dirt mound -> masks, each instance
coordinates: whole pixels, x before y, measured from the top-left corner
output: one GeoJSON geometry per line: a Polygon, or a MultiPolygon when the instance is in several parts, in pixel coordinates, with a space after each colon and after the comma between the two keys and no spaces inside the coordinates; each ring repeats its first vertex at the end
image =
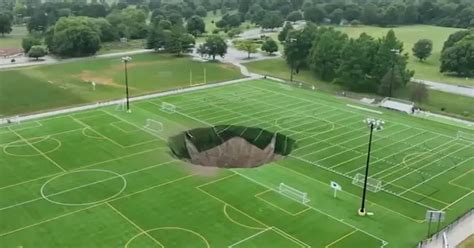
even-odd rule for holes
{"type": "Polygon", "coordinates": [[[169,146],[173,154],[180,159],[185,160],[193,164],[209,167],[230,168],[251,168],[256,167],[281,159],[290,154],[295,144],[294,140],[278,133],[274,133],[258,128],[252,128],[240,126],[215,126],[217,127],[195,129],[184,132],[169,139],[169,146]]]}

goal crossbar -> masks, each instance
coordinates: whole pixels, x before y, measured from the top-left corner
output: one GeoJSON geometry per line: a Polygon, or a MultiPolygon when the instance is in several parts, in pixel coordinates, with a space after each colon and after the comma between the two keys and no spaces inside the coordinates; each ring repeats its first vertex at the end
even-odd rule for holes
{"type": "Polygon", "coordinates": [[[309,200],[306,192],[303,192],[294,188],[283,183],[280,183],[279,188],[279,193],[294,200],[304,204],[305,204],[311,201],[309,200]]]}
{"type": "MultiPolygon", "coordinates": [[[[368,190],[375,193],[380,191],[381,189],[382,191],[382,181],[378,180],[374,178],[368,177],[367,180],[367,190],[368,190]]],[[[360,173],[359,173],[355,175],[352,182],[353,184],[360,187],[364,187],[364,185],[365,175],[360,173]]]]}

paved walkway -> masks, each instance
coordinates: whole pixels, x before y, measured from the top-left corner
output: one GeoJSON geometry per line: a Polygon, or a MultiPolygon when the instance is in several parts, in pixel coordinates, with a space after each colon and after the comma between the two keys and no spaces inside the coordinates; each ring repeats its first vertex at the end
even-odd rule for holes
{"type": "Polygon", "coordinates": [[[86,57],[75,58],[61,59],[51,56],[45,56],[42,60],[38,61],[24,56],[18,57],[15,58],[16,62],[11,64],[11,58],[0,58],[0,70],[5,69],[9,69],[23,67],[41,65],[45,65],[71,62],[94,58],[106,58],[133,55],[152,52],[155,51],[152,49],[141,49],[137,50],[122,52],[112,53],[86,57]]]}
{"type": "Polygon", "coordinates": [[[455,85],[437,82],[435,82],[427,80],[416,79],[412,79],[412,82],[424,84],[428,86],[428,88],[436,90],[454,94],[466,96],[470,97],[474,97],[474,87],[455,85]]]}

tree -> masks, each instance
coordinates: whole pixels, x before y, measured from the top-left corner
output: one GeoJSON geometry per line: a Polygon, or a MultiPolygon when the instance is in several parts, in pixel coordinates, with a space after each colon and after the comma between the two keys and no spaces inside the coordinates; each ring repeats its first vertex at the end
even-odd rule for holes
{"type": "Polygon", "coordinates": [[[425,84],[419,83],[417,83],[412,87],[411,92],[410,99],[415,102],[419,103],[423,102],[428,99],[428,90],[425,84]]]}
{"type": "Polygon", "coordinates": [[[293,11],[289,13],[287,17],[287,21],[294,22],[301,20],[303,20],[303,16],[301,12],[299,11],[293,11]]]}
{"type": "Polygon", "coordinates": [[[343,18],[344,12],[342,9],[338,8],[334,10],[329,16],[329,17],[331,20],[331,22],[335,24],[339,24],[343,18]]]}
{"type": "Polygon", "coordinates": [[[194,15],[196,16],[193,16],[189,19],[188,20],[186,25],[187,31],[195,36],[198,36],[204,33],[205,33],[205,24],[203,20],[200,16],[194,15]]]}
{"type": "Polygon", "coordinates": [[[310,53],[310,64],[315,73],[320,76],[322,80],[331,81],[335,78],[337,69],[338,69],[341,63],[342,57],[342,50],[345,46],[348,39],[347,35],[342,33],[342,32],[331,29],[327,29],[320,36],[318,41],[314,43],[310,53]]]}
{"type": "Polygon", "coordinates": [[[379,15],[380,11],[378,7],[374,4],[372,3],[370,3],[366,5],[365,6],[362,13],[362,19],[364,23],[368,25],[379,24],[379,15]]]}
{"type": "Polygon", "coordinates": [[[267,29],[273,29],[279,27],[281,27],[284,21],[282,16],[281,15],[278,11],[272,11],[268,12],[268,10],[265,15],[260,24],[262,28],[267,29]]]}
{"type": "Polygon", "coordinates": [[[404,83],[402,74],[397,66],[393,66],[393,67],[389,69],[382,79],[379,88],[379,94],[383,96],[386,96],[391,97],[393,94],[394,90],[401,87],[404,83]]]}
{"type": "Polygon", "coordinates": [[[200,6],[196,8],[196,14],[201,17],[206,17],[207,15],[207,10],[202,6],[200,6]]]}
{"type": "Polygon", "coordinates": [[[190,34],[186,33],[183,27],[178,26],[174,26],[166,43],[165,44],[165,50],[171,53],[177,54],[178,56],[182,54],[183,53],[189,52],[194,46],[195,45],[195,41],[194,37],[190,34]]]}
{"type": "Polygon", "coordinates": [[[470,76],[474,75],[474,36],[466,36],[466,38],[456,43],[452,46],[446,49],[442,52],[441,59],[441,64],[440,71],[444,73],[454,73],[461,76],[470,76]]]}
{"type": "Polygon", "coordinates": [[[289,24],[288,21],[278,35],[278,40],[281,42],[287,41],[286,40],[290,31],[293,30],[293,27],[290,22],[289,24]]]}
{"type": "Polygon", "coordinates": [[[470,29],[472,30],[464,30],[458,31],[450,35],[446,41],[444,43],[442,51],[443,51],[455,45],[455,44],[463,39],[468,36],[473,35],[474,35],[474,29],[470,29]]]}
{"type": "Polygon", "coordinates": [[[285,59],[288,65],[290,65],[295,71],[297,74],[301,68],[307,67],[307,59],[315,37],[318,32],[318,28],[313,24],[309,24],[302,30],[298,30],[290,32],[288,36],[287,42],[285,42],[284,51],[285,59]]]}
{"type": "Polygon", "coordinates": [[[222,18],[222,19],[217,22],[216,25],[219,28],[229,28],[238,27],[241,25],[242,21],[241,15],[237,13],[235,14],[225,14],[222,18]]]}
{"type": "Polygon", "coordinates": [[[35,35],[30,35],[22,39],[22,47],[24,51],[24,53],[28,53],[31,47],[36,46],[38,46],[42,44],[41,39],[35,35]]]}
{"type": "Polygon", "coordinates": [[[46,49],[42,46],[32,46],[27,54],[28,54],[28,57],[35,58],[37,60],[41,57],[45,56],[47,53],[46,54],[46,49]]]}
{"type": "Polygon", "coordinates": [[[167,45],[171,36],[171,31],[169,30],[163,29],[160,25],[156,25],[156,26],[151,27],[148,33],[147,40],[147,48],[150,49],[154,49],[157,51],[166,47],[166,43],[167,45]]]}
{"type": "Polygon", "coordinates": [[[0,15],[0,32],[2,35],[3,36],[6,34],[10,33],[12,30],[12,21],[13,21],[10,14],[6,12],[1,12],[0,15]]]}
{"type": "Polygon", "coordinates": [[[258,50],[258,45],[256,44],[252,41],[248,40],[243,40],[245,41],[240,41],[236,44],[236,48],[241,51],[244,51],[248,53],[248,59],[250,59],[252,53],[256,53],[258,50]]]}
{"type": "Polygon", "coordinates": [[[101,40],[100,39],[100,31],[98,26],[94,25],[90,18],[84,17],[70,17],[66,18],[62,17],[56,24],[53,29],[49,30],[46,38],[45,39],[50,51],[62,56],[75,57],[93,55],[100,49],[101,40]]]}
{"type": "Polygon", "coordinates": [[[261,49],[271,55],[276,52],[278,51],[278,45],[276,41],[271,38],[267,38],[262,45],[261,49]]]}
{"type": "Polygon", "coordinates": [[[433,47],[433,43],[431,40],[427,39],[422,39],[418,41],[417,41],[412,49],[414,56],[418,58],[421,62],[422,61],[429,57],[431,54],[433,47]]]}
{"type": "Polygon", "coordinates": [[[250,5],[252,4],[252,0],[240,0],[239,3],[238,9],[240,13],[245,14],[249,11],[250,5]]]}
{"type": "Polygon", "coordinates": [[[326,14],[325,10],[320,7],[316,6],[312,6],[312,7],[305,9],[304,14],[304,19],[315,23],[319,23],[323,21],[323,20],[326,16],[326,14]]]}
{"type": "Polygon", "coordinates": [[[227,45],[225,41],[221,36],[217,35],[210,35],[206,40],[202,47],[201,53],[209,55],[208,56],[212,57],[213,60],[215,60],[215,57],[218,55],[222,57],[227,53],[227,45]]]}
{"type": "Polygon", "coordinates": [[[377,81],[371,75],[372,68],[375,55],[378,49],[378,44],[376,40],[363,32],[359,38],[350,40],[342,50],[342,56],[341,64],[337,72],[338,77],[336,78],[336,82],[342,85],[346,88],[353,91],[368,92],[377,92],[377,81]]]}

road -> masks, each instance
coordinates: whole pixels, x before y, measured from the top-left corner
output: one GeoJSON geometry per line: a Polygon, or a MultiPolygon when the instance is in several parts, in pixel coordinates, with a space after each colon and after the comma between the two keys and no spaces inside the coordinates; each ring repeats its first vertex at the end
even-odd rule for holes
{"type": "Polygon", "coordinates": [[[89,57],[72,58],[64,59],[60,59],[50,56],[45,56],[41,61],[36,61],[24,56],[14,58],[17,62],[11,64],[10,58],[0,58],[0,70],[5,69],[10,69],[14,68],[31,66],[42,65],[46,65],[62,63],[66,63],[76,61],[93,58],[106,58],[123,56],[140,54],[144,53],[153,52],[153,49],[141,49],[137,50],[122,52],[113,53],[97,55],[89,57]]]}
{"type": "Polygon", "coordinates": [[[412,82],[424,84],[428,86],[428,88],[436,90],[454,94],[466,96],[474,98],[474,87],[464,86],[455,85],[431,81],[418,79],[412,79],[412,82]]]}

